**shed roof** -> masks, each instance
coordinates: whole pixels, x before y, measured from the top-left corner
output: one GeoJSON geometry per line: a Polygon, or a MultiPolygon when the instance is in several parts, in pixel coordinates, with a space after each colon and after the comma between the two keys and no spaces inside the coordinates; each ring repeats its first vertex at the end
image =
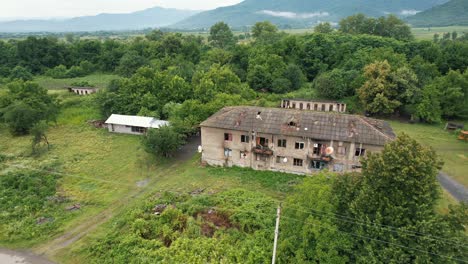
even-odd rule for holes
{"type": "Polygon", "coordinates": [[[159,128],[162,126],[169,125],[169,121],[158,120],[152,117],[135,116],[123,115],[112,114],[107,120],[105,123],[108,124],[113,124],[131,126],[149,128],[159,128]]]}
{"type": "Polygon", "coordinates": [[[318,140],[333,140],[347,142],[354,142],[375,145],[382,145],[394,139],[395,135],[392,129],[388,123],[384,121],[356,115],[341,114],[330,112],[323,112],[303,111],[292,109],[275,108],[247,107],[243,106],[241,107],[228,107],[224,108],[209,118],[200,125],[203,127],[208,127],[244,131],[253,131],[261,133],[290,136],[306,137],[318,140]]]}

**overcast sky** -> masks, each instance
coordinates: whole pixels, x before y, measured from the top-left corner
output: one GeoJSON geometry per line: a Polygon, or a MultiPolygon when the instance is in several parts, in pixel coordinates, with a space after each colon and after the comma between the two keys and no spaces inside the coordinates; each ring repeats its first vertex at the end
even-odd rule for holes
{"type": "Polygon", "coordinates": [[[0,19],[4,20],[12,18],[39,18],[62,17],[71,17],[87,15],[95,15],[101,13],[126,13],[140,10],[156,6],[168,7],[181,9],[204,10],[212,9],[217,7],[231,5],[241,2],[243,0],[1,0],[0,7],[0,19]]]}

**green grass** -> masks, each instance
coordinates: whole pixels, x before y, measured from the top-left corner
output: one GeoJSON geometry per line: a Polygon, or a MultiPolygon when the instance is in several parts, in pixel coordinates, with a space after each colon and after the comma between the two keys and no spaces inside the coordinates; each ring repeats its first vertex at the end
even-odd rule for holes
{"type": "Polygon", "coordinates": [[[106,88],[110,81],[117,78],[121,78],[119,76],[111,74],[93,74],[88,76],[82,77],[73,78],[59,79],[54,79],[50,77],[46,76],[39,76],[35,77],[34,81],[40,85],[50,90],[55,90],[64,89],[65,86],[68,86],[75,82],[86,81],[95,86],[99,88],[106,88]]]}
{"type": "Polygon", "coordinates": [[[458,140],[456,134],[448,132],[443,129],[445,124],[436,125],[414,124],[403,123],[394,121],[390,121],[391,125],[396,133],[400,133],[402,132],[406,133],[420,142],[425,145],[433,147],[444,162],[443,170],[457,181],[467,187],[468,187],[468,143],[458,140]]]}
{"type": "MultiPolygon", "coordinates": [[[[113,134],[104,129],[97,129],[85,124],[87,120],[100,117],[97,109],[91,107],[92,97],[80,97],[64,93],[61,97],[66,105],[59,116],[56,124],[51,124],[47,135],[52,148],[39,157],[31,156],[31,136],[12,137],[5,127],[0,127],[0,154],[10,157],[7,161],[0,165],[0,175],[4,169],[11,169],[19,166],[39,170],[49,163],[56,164],[56,170],[60,175],[58,193],[71,199],[69,204],[80,203],[83,208],[67,219],[49,237],[65,232],[90,219],[106,209],[116,206],[117,211],[125,207],[133,194],[143,189],[137,183],[144,181],[154,185],[148,191],[152,192],[171,190],[175,192],[186,193],[200,188],[216,192],[238,187],[265,194],[276,199],[282,198],[303,177],[292,175],[269,172],[256,172],[251,170],[214,168],[203,168],[199,166],[199,157],[195,157],[193,160],[173,166],[173,162],[157,159],[143,151],[139,136],[113,134]]],[[[13,243],[1,242],[0,246],[25,248],[44,244],[46,237],[35,240],[19,241],[13,243]]]]}
{"type": "Polygon", "coordinates": [[[442,39],[443,34],[448,32],[452,33],[453,31],[457,32],[459,36],[461,36],[463,32],[468,32],[468,26],[449,26],[447,27],[437,27],[427,28],[429,27],[421,28],[412,28],[412,32],[414,35],[416,39],[423,40],[432,40],[434,35],[434,34],[438,33],[442,39]]]}

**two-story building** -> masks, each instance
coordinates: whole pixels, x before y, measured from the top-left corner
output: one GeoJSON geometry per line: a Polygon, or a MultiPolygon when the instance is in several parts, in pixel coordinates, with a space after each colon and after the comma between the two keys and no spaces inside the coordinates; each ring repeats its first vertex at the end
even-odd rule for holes
{"type": "Polygon", "coordinates": [[[202,161],[215,166],[229,166],[250,167],[257,170],[269,170],[303,174],[310,174],[326,168],[332,171],[341,172],[357,170],[361,167],[360,159],[370,152],[377,152],[382,150],[384,145],[395,138],[393,131],[387,122],[355,115],[274,108],[248,107],[226,107],[206,120],[201,125],[202,147],[202,161]]]}

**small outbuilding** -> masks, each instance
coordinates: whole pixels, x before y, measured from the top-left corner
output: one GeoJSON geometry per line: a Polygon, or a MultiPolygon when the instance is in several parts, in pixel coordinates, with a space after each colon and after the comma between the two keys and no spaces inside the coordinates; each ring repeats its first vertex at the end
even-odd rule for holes
{"type": "Polygon", "coordinates": [[[112,114],[105,123],[109,131],[110,132],[127,134],[140,135],[146,134],[147,130],[151,128],[157,129],[158,128],[169,125],[169,121],[159,120],[153,117],[133,116],[112,114]]]}

